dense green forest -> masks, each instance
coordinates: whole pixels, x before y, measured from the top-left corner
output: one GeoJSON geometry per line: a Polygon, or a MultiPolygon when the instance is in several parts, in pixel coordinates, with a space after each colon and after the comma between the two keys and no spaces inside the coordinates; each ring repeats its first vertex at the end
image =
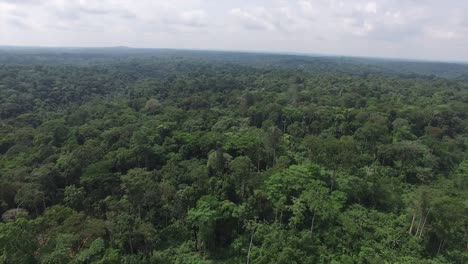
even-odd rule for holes
{"type": "Polygon", "coordinates": [[[365,263],[468,263],[468,64],[393,61],[352,58],[200,51],[109,49],[26,49],[4,48],[0,50],[0,243],[0,263],[172,263],[176,264],[365,263]]]}

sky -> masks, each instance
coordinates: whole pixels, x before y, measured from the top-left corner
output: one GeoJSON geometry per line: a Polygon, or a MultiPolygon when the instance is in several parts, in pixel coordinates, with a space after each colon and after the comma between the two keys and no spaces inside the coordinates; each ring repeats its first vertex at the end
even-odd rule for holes
{"type": "Polygon", "coordinates": [[[468,0],[306,0],[95,0],[0,0],[0,45],[95,47],[124,46],[144,48],[162,48],[280,52],[291,52],[336,55],[403,58],[468,62],[468,0]]]}

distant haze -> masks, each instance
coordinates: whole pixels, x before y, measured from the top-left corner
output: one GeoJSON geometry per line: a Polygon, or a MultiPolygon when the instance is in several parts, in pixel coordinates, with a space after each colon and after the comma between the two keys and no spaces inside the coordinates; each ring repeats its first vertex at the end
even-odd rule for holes
{"type": "Polygon", "coordinates": [[[136,0],[0,0],[0,45],[97,47],[120,46],[160,48],[235,50],[312,53],[360,56],[368,56],[453,61],[468,61],[468,0],[377,0],[373,1],[297,0],[136,0]]]}

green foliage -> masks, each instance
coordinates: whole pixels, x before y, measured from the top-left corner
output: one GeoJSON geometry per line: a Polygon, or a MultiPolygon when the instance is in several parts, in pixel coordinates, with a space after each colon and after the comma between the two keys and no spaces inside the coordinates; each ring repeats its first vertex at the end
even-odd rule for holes
{"type": "Polygon", "coordinates": [[[172,263],[177,264],[294,263],[467,263],[468,183],[468,84],[462,74],[466,67],[461,65],[330,58],[213,52],[158,51],[120,52],[103,49],[86,52],[28,54],[20,51],[7,53],[0,50],[0,211],[0,263],[172,263]],[[451,79],[413,74],[408,72],[440,75],[451,79]]]}
{"type": "Polygon", "coordinates": [[[93,258],[95,260],[102,256],[105,250],[105,243],[103,239],[102,238],[98,238],[91,243],[88,248],[84,249],[78,253],[78,254],[75,258],[75,262],[78,263],[88,263],[93,262],[93,258]]]}
{"type": "Polygon", "coordinates": [[[37,224],[33,221],[20,218],[14,222],[0,223],[0,263],[34,263],[34,253],[38,246],[36,238],[37,230],[37,224]]]}

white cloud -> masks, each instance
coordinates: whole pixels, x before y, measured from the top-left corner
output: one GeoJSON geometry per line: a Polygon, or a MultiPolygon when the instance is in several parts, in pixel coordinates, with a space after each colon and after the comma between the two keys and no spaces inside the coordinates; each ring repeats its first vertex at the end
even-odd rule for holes
{"type": "Polygon", "coordinates": [[[374,2],[369,2],[365,5],[364,10],[369,13],[376,14],[377,12],[377,4],[374,2]]]}
{"type": "Polygon", "coordinates": [[[238,19],[241,26],[248,30],[275,30],[276,26],[271,22],[271,16],[266,13],[264,9],[258,9],[254,11],[247,11],[239,8],[235,8],[230,11],[231,15],[238,19]]]}
{"type": "Polygon", "coordinates": [[[426,36],[430,38],[442,40],[454,40],[461,37],[457,32],[453,31],[451,31],[436,29],[431,28],[426,30],[425,31],[426,36]]]}
{"type": "Polygon", "coordinates": [[[184,11],[179,14],[178,19],[176,22],[184,25],[187,26],[202,27],[207,25],[207,14],[202,10],[190,10],[188,11],[184,11]]]}
{"type": "Polygon", "coordinates": [[[0,0],[0,44],[90,46],[100,46],[121,45],[145,47],[203,48],[289,51],[356,55],[385,56],[456,59],[462,57],[468,60],[468,2],[457,0],[431,0],[419,1],[397,0],[242,0],[235,1],[223,0],[137,0],[0,0]]]}
{"type": "Polygon", "coordinates": [[[27,4],[40,4],[44,1],[42,0],[0,0],[0,5],[1,3],[12,4],[18,5],[27,4]]]}

